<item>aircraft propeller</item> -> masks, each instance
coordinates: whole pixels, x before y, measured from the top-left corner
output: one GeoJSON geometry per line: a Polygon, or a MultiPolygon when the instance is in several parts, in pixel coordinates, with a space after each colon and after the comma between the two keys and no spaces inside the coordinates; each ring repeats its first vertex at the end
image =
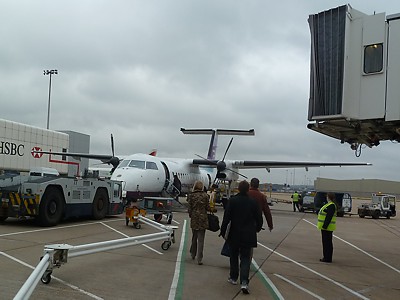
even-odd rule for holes
{"type": "Polygon", "coordinates": [[[216,165],[217,171],[216,178],[215,176],[214,182],[219,178],[223,178],[221,175],[223,171],[228,170],[243,177],[247,179],[247,176],[244,175],[236,171],[229,168],[227,168],[225,161],[226,156],[229,149],[233,141],[233,139],[232,137],[229,143],[222,159],[216,162],[212,161],[197,154],[195,155],[209,162],[210,164],[215,165],[216,165]]]}
{"type": "Polygon", "coordinates": [[[118,166],[121,160],[121,159],[115,156],[115,152],[114,141],[113,134],[111,134],[111,143],[112,157],[111,157],[107,160],[103,160],[103,163],[108,164],[113,166],[113,168],[111,170],[111,175],[118,166]]]}

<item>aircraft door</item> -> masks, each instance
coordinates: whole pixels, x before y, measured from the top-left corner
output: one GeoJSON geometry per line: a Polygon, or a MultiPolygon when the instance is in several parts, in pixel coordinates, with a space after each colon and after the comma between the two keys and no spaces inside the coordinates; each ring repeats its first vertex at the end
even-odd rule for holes
{"type": "Polygon", "coordinates": [[[163,189],[169,196],[174,197],[178,196],[180,194],[181,190],[181,182],[178,177],[178,176],[171,173],[166,163],[165,162],[161,162],[164,168],[165,174],[165,178],[166,178],[163,189]]]}
{"type": "Polygon", "coordinates": [[[161,163],[164,169],[165,173],[165,177],[166,179],[164,185],[164,189],[167,190],[170,184],[170,178],[171,178],[169,170],[166,164],[162,161],[161,162],[161,163]]]}

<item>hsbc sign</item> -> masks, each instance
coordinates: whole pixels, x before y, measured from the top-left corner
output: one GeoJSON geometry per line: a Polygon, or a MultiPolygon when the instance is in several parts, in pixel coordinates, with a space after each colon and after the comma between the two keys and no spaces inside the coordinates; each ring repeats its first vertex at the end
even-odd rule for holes
{"type": "Polygon", "coordinates": [[[24,156],[24,146],[23,144],[19,144],[12,142],[4,141],[0,141],[0,155],[21,156],[19,157],[24,156]]]}

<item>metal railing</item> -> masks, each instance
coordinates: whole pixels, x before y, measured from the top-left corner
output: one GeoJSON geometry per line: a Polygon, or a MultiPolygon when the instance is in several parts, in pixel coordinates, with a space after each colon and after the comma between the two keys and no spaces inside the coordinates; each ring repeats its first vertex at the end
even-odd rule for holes
{"type": "Polygon", "coordinates": [[[45,245],[44,254],[39,263],[19,291],[14,298],[14,300],[29,299],[40,279],[45,285],[51,282],[51,275],[55,267],[58,268],[67,262],[69,258],[122,248],[151,242],[160,240],[164,240],[161,246],[162,250],[168,250],[172,243],[175,243],[174,230],[178,228],[177,226],[169,226],[158,223],[143,216],[139,215],[138,219],[142,222],[162,231],[161,232],[138,236],[113,240],[74,246],[66,244],[61,244],[45,245]]]}

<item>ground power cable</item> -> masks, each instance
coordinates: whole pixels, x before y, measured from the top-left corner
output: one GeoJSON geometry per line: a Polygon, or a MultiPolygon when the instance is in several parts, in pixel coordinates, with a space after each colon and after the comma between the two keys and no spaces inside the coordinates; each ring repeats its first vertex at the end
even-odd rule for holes
{"type": "MultiPolygon", "coordinates": [[[[255,276],[259,273],[263,266],[265,264],[272,254],[274,254],[276,249],[281,246],[281,245],[287,238],[292,232],[296,226],[300,223],[303,218],[305,214],[304,212],[302,215],[292,228],[281,240],[273,249],[262,262],[255,270],[255,272],[250,276],[249,281],[250,282],[253,278],[255,276]]],[[[236,298],[240,293],[240,291],[239,290],[232,299],[232,300],[236,298]]]]}

